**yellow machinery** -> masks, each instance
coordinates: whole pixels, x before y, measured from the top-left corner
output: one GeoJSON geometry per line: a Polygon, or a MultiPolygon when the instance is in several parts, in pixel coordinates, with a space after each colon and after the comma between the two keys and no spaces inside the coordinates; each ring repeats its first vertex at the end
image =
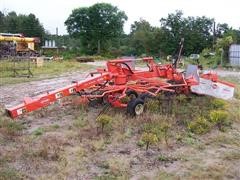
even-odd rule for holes
{"type": "Polygon", "coordinates": [[[15,55],[26,56],[37,56],[38,53],[35,50],[35,44],[40,42],[39,38],[35,38],[25,37],[21,34],[2,33],[0,33],[0,57],[3,56],[11,56],[15,55]]]}

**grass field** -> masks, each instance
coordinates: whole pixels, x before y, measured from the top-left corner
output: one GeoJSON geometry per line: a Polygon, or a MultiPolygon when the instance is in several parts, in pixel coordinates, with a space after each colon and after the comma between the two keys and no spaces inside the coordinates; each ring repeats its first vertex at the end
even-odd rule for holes
{"type": "MultiPolygon", "coordinates": [[[[184,95],[166,97],[162,94],[155,99],[147,102],[144,114],[139,117],[129,117],[124,109],[109,108],[99,117],[99,113],[103,110],[102,104],[96,107],[83,106],[78,104],[70,104],[60,107],[58,103],[26,115],[14,121],[5,115],[4,106],[0,106],[0,179],[96,179],[100,180],[117,179],[240,179],[239,167],[240,163],[240,109],[240,78],[228,76],[223,79],[236,84],[234,99],[225,101],[206,96],[184,95]]],[[[33,68],[37,80],[62,75],[62,73],[81,70],[86,71],[94,67],[73,61],[47,62],[43,68],[33,68]]],[[[27,79],[9,77],[7,70],[1,76],[7,84],[28,81],[27,79]],[[7,79],[14,82],[6,82],[7,79]]],[[[12,85],[10,89],[6,88],[6,96],[2,97],[9,101],[8,91],[26,87],[21,83],[12,85]]],[[[77,102],[76,96],[63,99],[63,103],[73,99],[77,102]]],[[[3,62],[5,69],[10,65],[3,62]]],[[[41,86],[40,81],[37,85],[41,86]]]]}
{"type": "MultiPolygon", "coordinates": [[[[65,60],[63,61],[44,61],[43,67],[38,67],[33,63],[30,64],[30,68],[32,73],[33,73],[33,77],[27,78],[29,77],[13,77],[14,73],[12,69],[14,65],[14,63],[9,61],[0,61],[0,85],[12,84],[16,83],[27,82],[35,80],[39,80],[49,78],[56,77],[56,76],[61,74],[66,73],[77,71],[85,71],[92,68],[93,66],[85,64],[83,64],[73,60],[65,60]]],[[[20,68],[23,67],[27,67],[27,62],[17,63],[16,67],[20,68]]],[[[21,74],[25,74],[28,72],[25,70],[20,70],[19,73],[21,74]]]]}
{"type": "Polygon", "coordinates": [[[171,100],[170,107],[168,102],[157,99],[148,103],[144,116],[133,118],[129,117],[125,114],[125,110],[111,109],[105,112],[103,118],[97,118],[101,107],[95,108],[73,105],[62,107],[55,105],[27,115],[15,121],[8,118],[1,111],[0,124],[0,179],[107,179],[222,179],[240,179],[239,169],[240,161],[239,143],[240,133],[240,117],[239,80],[231,77],[227,79],[237,85],[235,100],[225,101],[203,96],[178,96],[171,100]],[[150,146],[146,152],[146,143],[150,146]]]}

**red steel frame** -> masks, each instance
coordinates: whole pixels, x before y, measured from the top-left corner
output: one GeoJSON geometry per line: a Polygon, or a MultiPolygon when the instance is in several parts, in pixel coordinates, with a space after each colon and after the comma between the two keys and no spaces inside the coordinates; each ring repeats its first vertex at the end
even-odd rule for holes
{"type": "MultiPolygon", "coordinates": [[[[8,114],[13,118],[15,118],[21,115],[50,105],[59,99],[70,95],[77,94],[82,97],[89,98],[103,98],[114,107],[125,107],[128,105],[121,100],[127,95],[126,92],[132,90],[140,94],[143,93],[148,93],[149,95],[156,96],[159,92],[165,91],[188,94],[190,91],[190,86],[198,84],[198,81],[193,77],[185,78],[183,73],[179,72],[174,68],[172,64],[162,65],[156,64],[152,57],[142,59],[147,63],[149,70],[142,71],[133,69],[128,65],[134,61],[131,59],[123,59],[111,60],[107,62],[107,69],[97,69],[97,72],[90,73],[91,77],[87,78],[86,80],[80,81],[59,89],[42,94],[38,96],[32,98],[28,97],[24,98],[24,102],[16,106],[7,109],[8,114]]],[[[211,79],[212,77],[210,74],[207,78],[211,79]]]]}

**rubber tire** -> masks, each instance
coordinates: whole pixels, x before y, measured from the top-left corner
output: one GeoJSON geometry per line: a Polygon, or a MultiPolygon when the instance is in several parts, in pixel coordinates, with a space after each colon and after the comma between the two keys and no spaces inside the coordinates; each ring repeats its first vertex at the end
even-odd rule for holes
{"type": "Polygon", "coordinates": [[[151,98],[153,98],[150,94],[146,93],[143,93],[139,95],[139,98],[143,100],[144,102],[151,98]]]}
{"type": "Polygon", "coordinates": [[[91,107],[96,107],[103,103],[103,99],[101,98],[97,98],[97,99],[90,100],[88,99],[89,101],[88,105],[91,107]]]}
{"type": "Polygon", "coordinates": [[[137,115],[135,111],[136,106],[140,104],[144,105],[144,101],[143,100],[139,98],[134,98],[136,99],[133,99],[130,101],[129,102],[127,105],[127,113],[132,116],[136,116],[137,115]]]}
{"type": "Polygon", "coordinates": [[[128,90],[127,92],[126,90],[126,95],[129,96],[134,95],[136,99],[137,97],[138,99],[138,93],[136,91],[132,90],[128,90]]]}

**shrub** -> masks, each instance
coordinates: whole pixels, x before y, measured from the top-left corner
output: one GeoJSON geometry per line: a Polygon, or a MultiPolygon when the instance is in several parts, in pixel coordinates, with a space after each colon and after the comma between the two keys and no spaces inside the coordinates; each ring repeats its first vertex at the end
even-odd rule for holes
{"type": "Polygon", "coordinates": [[[146,133],[151,133],[156,135],[158,139],[161,139],[162,135],[162,129],[161,122],[148,122],[150,123],[146,123],[144,126],[143,132],[144,131],[146,133]]]}
{"type": "MultiPolygon", "coordinates": [[[[109,170],[108,174],[113,176],[114,178],[112,179],[130,179],[128,178],[130,165],[128,160],[124,158],[119,157],[115,157],[113,158],[108,159],[106,163],[105,162],[105,167],[109,169],[109,170]]],[[[109,179],[108,177],[107,179],[109,179]]]]}
{"type": "Polygon", "coordinates": [[[220,129],[218,130],[224,131],[224,127],[227,126],[229,126],[231,124],[229,120],[228,119],[228,113],[226,111],[220,110],[214,110],[210,112],[210,119],[213,124],[218,125],[216,126],[220,129]]]}
{"type": "Polygon", "coordinates": [[[104,127],[109,124],[111,123],[112,119],[112,117],[108,115],[104,114],[102,115],[101,115],[97,118],[96,122],[97,120],[97,124],[98,122],[101,126],[102,132],[103,132],[104,127]]]}
{"type": "Polygon", "coordinates": [[[212,107],[215,109],[224,109],[226,106],[226,102],[224,100],[215,98],[215,100],[214,98],[211,102],[212,107]]]}
{"type": "Polygon", "coordinates": [[[145,142],[141,140],[140,139],[137,143],[137,146],[142,147],[145,145],[145,142]]]}
{"type": "Polygon", "coordinates": [[[80,115],[74,120],[73,125],[73,126],[77,128],[81,128],[85,126],[86,125],[86,121],[85,116],[84,118],[85,112],[84,115],[80,115]]]}
{"type": "Polygon", "coordinates": [[[160,111],[160,109],[159,102],[156,100],[150,100],[146,102],[146,107],[149,112],[151,112],[155,113],[160,111]]]}
{"type": "Polygon", "coordinates": [[[160,161],[167,162],[172,162],[177,160],[179,158],[171,156],[162,154],[161,153],[158,157],[159,162],[160,161]]]}
{"type": "Polygon", "coordinates": [[[146,150],[148,150],[150,144],[156,144],[158,141],[157,135],[152,133],[145,133],[147,132],[143,133],[141,140],[145,143],[146,143],[146,150]]]}
{"type": "Polygon", "coordinates": [[[198,117],[196,120],[192,121],[188,124],[188,129],[189,127],[190,131],[196,134],[203,134],[207,133],[210,129],[211,125],[211,123],[207,121],[207,119],[203,117],[198,117]]]}
{"type": "Polygon", "coordinates": [[[60,154],[62,147],[64,143],[61,138],[48,136],[45,136],[41,141],[41,143],[39,147],[37,153],[36,151],[36,155],[46,160],[50,160],[55,161],[59,160],[60,156],[60,154]]]}
{"type": "Polygon", "coordinates": [[[99,138],[101,139],[91,141],[91,148],[94,152],[99,151],[103,151],[104,150],[106,145],[105,146],[105,142],[103,138],[99,138]]]}
{"type": "Polygon", "coordinates": [[[186,102],[187,98],[186,95],[182,94],[181,94],[176,97],[176,98],[178,102],[182,103],[186,102]]]}
{"type": "Polygon", "coordinates": [[[169,130],[171,127],[171,125],[170,124],[165,122],[165,124],[164,122],[161,126],[161,129],[163,133],[164,139],[167,146],[168,147],[169,146],[168,142],[169,134],[169,130]]]}

